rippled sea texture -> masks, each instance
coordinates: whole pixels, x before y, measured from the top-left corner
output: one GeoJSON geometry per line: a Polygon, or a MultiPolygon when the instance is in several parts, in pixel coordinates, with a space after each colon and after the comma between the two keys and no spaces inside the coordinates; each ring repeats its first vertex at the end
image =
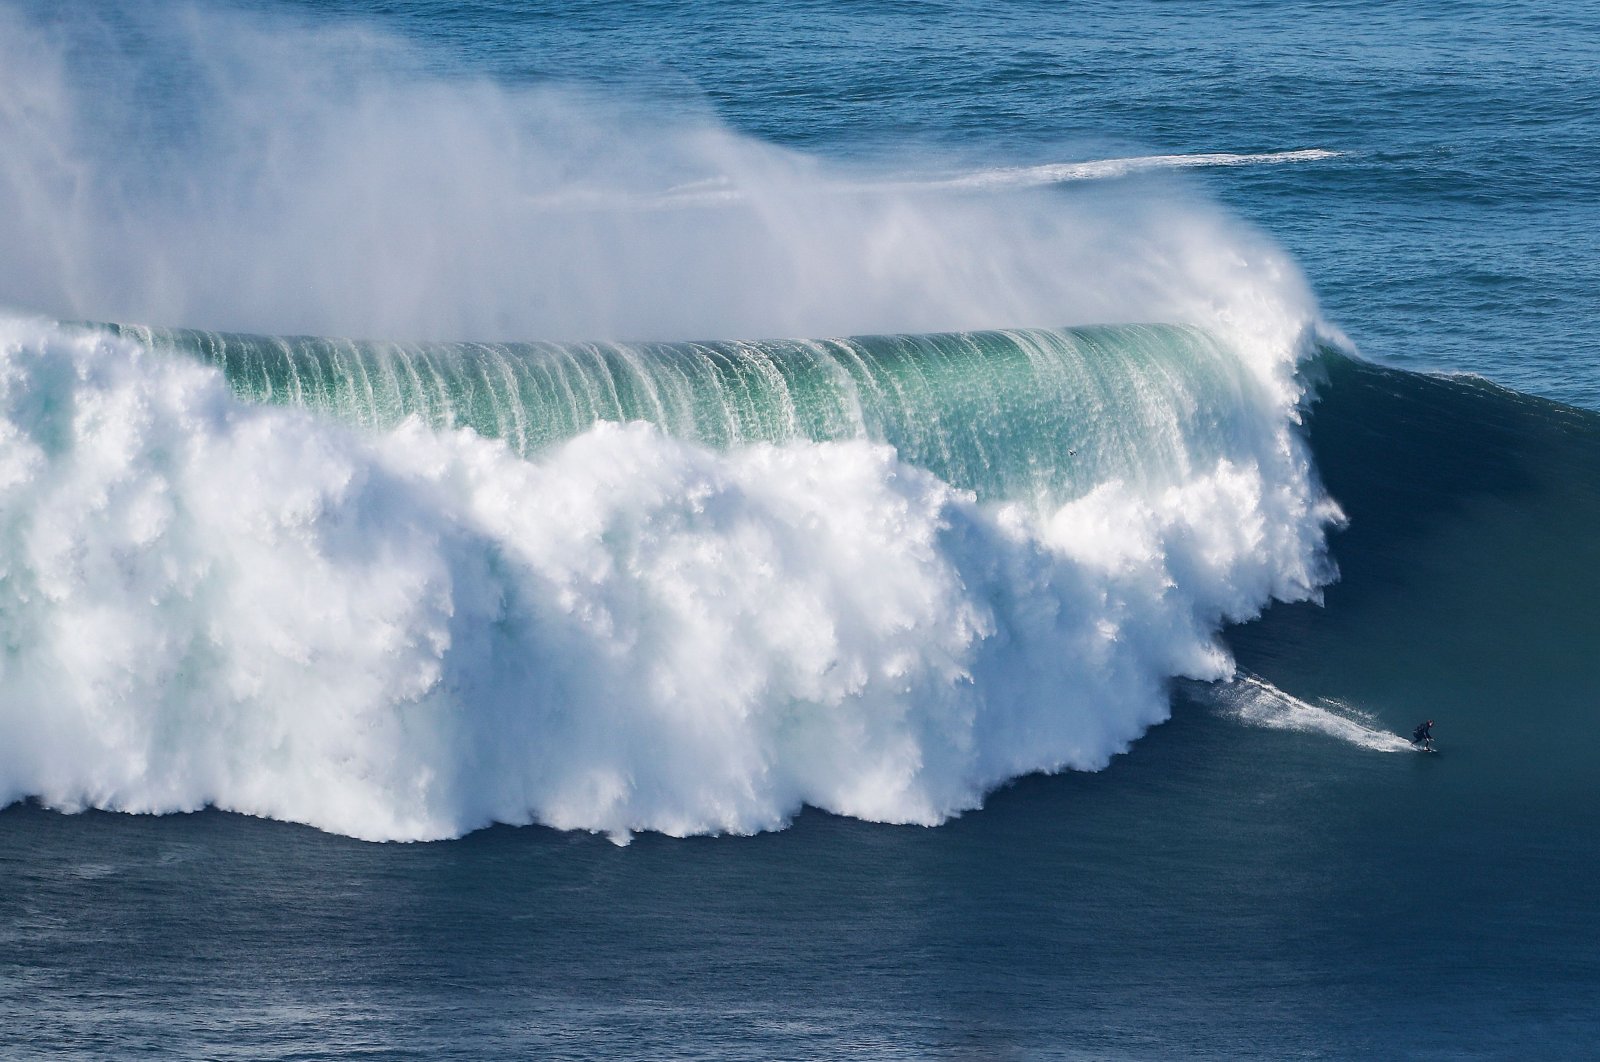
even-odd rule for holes
{"type": "Polygon", "coordinates": [[[0,1053],[8,1057],[754,1058],[1586,1057],[1600,1032],[1599,794],[1600,370],[1596,364],[1600,23],[1591,5],[773,3],[0,3],[0,801],[0,1053]],[[1415,755],[1404,735],[1433,717],[1439,754],[1415,755]]]}

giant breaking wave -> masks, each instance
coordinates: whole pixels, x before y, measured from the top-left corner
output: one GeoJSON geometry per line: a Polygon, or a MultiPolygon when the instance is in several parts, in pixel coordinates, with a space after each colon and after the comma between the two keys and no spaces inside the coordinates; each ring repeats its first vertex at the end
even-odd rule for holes
{"type": "MultiPolygon", "coordinates": [[[[806,805],[887,822],[937,823],[1026,772],[1100,768],[1168,712],[1168,680],[1230,673],[1217,631],[1277,599],[1307,598],[1330,576],[1322,535],[1338,512],[1321,492],[1298,429],[1305,388],[1296,368],[1320,326],[1302,276],[1282,252],[1171,182],[1119,182],[1117,159],[1070,163],[1070,191],[1051,165],[918,180],[950,166],[889,144],[882,161],[831,162],[752,140],[683,99],[667,109],[555,84],[499,85],[355,24],[141,4],[103,25],[86,9],[42,19],[0,0],[0,306],[0,479],[0,799],[163,813],[212,805],[375,839],[447,838],[493,821],[678,834],[775,829],[806,805]],[[363,343],[287,335],[597,338],[603,343],[363,343]],[[619,337],[872,334],[877,338],[709,343],[614,342],[619,337]],[[234,332],[61,324],[74,319],[181,323],[234,332]]],[[[1193,157],[1240,166],[1325,157],[1302,151],[1193,157]]]]}

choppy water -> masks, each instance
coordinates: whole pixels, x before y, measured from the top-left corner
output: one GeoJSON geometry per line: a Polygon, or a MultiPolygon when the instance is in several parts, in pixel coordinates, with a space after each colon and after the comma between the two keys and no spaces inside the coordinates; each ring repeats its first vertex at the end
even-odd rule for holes
{"type": "Polygon", "coordinates": [[[0,1053],[16,1058],[173,1053],[189,1057],[1584,1057],[1600,1012],[1594,704],[1600,699],[1600,366],[1595,361],[1599,21],[1585,6],[1223,4],[1192,12],[1101,4],[363,4],[151,5],[0,6],[0,800],[0,1053]],[[1434,717],[1441,754],[1413,755],[1402,735],[1434,717]]]}

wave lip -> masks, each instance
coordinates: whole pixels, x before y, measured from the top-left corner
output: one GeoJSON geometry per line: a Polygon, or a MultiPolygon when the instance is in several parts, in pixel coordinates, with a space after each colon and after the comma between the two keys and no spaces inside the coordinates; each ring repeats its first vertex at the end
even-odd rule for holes
{"type": "Polygon", "coordinates": [[[467,427],[531,457],[602,422],[648,421],[672,436],[724,450],[751,443],[868,439],[893,445],[899,457],[983,498],[1064,500],[1113,475],[1149,485],[1182,479],[1185,467],[1256,446],[1279,428],[1259,380],[1234,352],[1200,328],[1125,324],[1090,328],[751,342],[645,343],[397,344],[108,326],[153,350],[192,358],[220,368],[239,399],[307,407],[365,427],[390,428],[413,416],[440,430],[467,427]]]}

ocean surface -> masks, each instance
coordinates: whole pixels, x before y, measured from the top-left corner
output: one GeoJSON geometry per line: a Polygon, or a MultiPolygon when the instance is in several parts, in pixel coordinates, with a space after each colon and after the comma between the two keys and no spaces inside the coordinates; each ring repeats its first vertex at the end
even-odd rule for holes
{"type": "Polygon", "coordinates": [[[1600,14],[1586,4],[517,3],[0,1],[0,1054],[7,1058],[1584,1058],[1600,1034],[1600,356],[1600,14]],[[1421,720],[1435,720],[1436,755],[1406,741],[1421,720]]]}

